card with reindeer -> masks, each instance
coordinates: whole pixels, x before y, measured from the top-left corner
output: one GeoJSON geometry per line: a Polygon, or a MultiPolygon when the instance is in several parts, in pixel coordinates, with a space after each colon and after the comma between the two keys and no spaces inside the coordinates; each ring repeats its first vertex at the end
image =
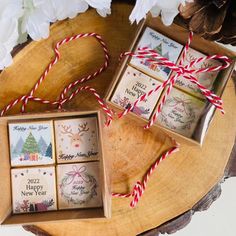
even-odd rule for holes
{"type": "Polygon", "coordinates": [[[11,170],[12,191],[12,195],[13,213],[15,214],[33,212],[42,212],[46,211],[57,210],[56,186],[55,175],[55,167],[30,167],[26,168],[16,168],[11,170]]]}
{"type": "Polygon", "coordinates": [[[15,167],[16,166],[26,166],[39,165],[54,164],[54,142],[53,125],[52,121],[48,121],[30,121],[11,123],[8,124],[9,134],[10,152],[11,162],[11,166],[15,167]]]}
{"type": "Polygon", "coordinates": [[[101,187],[99,165],[100,164],[97,160],[93,162],[88,162],[68,164],[61,164],[57,166],[57,181],[58,201],[58,205],[59,209],[87,208],[88,207],[100,207],[103,205],[102,200],[101,187]]]}
{"type": "Polygon", "coordinates": [[[59,163],[75,162],[95,160],[99,158],[98,132],[98,121],[96,117],[83,117],[79,118],[54,120],[55,128],[56,154],[58,164],[59,163]]]}
{"type": "MultiPolygon", "coordinates": [[[[199,88],[196,84],[191,82],[190,80],[185,78],[181,75],[176,81],[175,86],[195,96],[200,98],[204,98],[199,88]]],[[[206,88],[210,90],[212,89],[214,82],[218,75],[219,71],[210,71],[212,72],[204,73],[192,73],[192,74],[199,82],[202,85],[206,88]]],[[[199,58],[206,57],[206,55],[191,48],[190,47],[186,54],[186,56],[183,62],[183,66],[187,66],[188,65],[195,60],[199,58]]],[[[204,61],[200,61],[200,62],[193,65],[190,69],[201,69],[218,66],[222,65],[223,64],[219,61],[211,59],[211,60],[204,61]]]]}

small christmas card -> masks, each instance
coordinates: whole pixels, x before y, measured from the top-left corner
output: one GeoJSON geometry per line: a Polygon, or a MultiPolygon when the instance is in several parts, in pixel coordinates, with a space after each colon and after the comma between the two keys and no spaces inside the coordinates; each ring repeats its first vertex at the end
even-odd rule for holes
{"type": "MultiPolygon", "coordinates": [[[[200,90],[197,85],[193,83],[189,80],[184,78],[181,75],[176,81],[175,85],[179,86],[182,89],[198,97],[203,98],[203,95],[202,95],[200,90]]],[[[219,72],[220,71],[211,71],[213,72],[201,73],[192,73],[193,76],[198,79],[199,82],[208,89],[211,90],[214,82],[219,72]]],[[[203,57],[207,56],[191,48],[190,47],[188,51],[187,51],[185,59],[183,63],[184,66],[189,65],[191,61],[196,60],[196,59],[202,57],[203,57]]],[[[219,61],[213,60],[208,60],[206,61],[202,61],[191,67],[191,69],[197,69],[208,68],[222,65],[219,61]]]]}
{"type": "MultiPolygon", "coordinates": [[[[178,59],[183,47],[182,45],[159,33],[155,31],[148,27],[147,27],[144,32],[139,42],[138,43],[136,50],[140,47],[147,47],[152,49],[162,56],[175,63],[176,63],[177,59],[178,59]]],[[[169,68],[148,62],[144,59],[132,58],[130,62],[130,64],[134,66],[139,69],[140,69],[149,74],[152,76],[159,78],[162,80],[166,80],[169,76],[171,71],[169,68]]]]}
{"type": "Polygon", "coordinates": [[[55,169],[54,167],[30,167],[28,168],[19,168],[11,170],[12,191],[13,213],[15,214],[19,213],[36,212],[49,211],[57,209],[56,198],[55,169]]]}
{"type": "Polygon", "coordinates": [[[54,163],[53,142],[53,132],[52,121],[43,121],[41,122],[36,122],[14,123],[9,123],[9,135],[10,147],[11,165],[14,166],[43,165],[46,164],[50,164],[54,163]]]}
{"type": "Polygon", "coordinates": [[[187,137],[191,137],[196,127],[198,121],[203,110],[206,104],[200,100],[189,95],[176,89],[172,89],[172,90],[168,97],[158,117],[158,122],[162,125],[174,131],[187,137]]]}
{"type": "MultiPolygon", "coordinates": [[[[153,89],[162,84],[162,83],[129,66],[128,66],[121,79],[112,97],[111,102],[120,106],[124,108],[127,108],[135,102],[139,97],[153,89]]],[[[160,90],[138,104],[132,111],[136,114],[146,119],[149,119],[162,91],[160,88],[160,90]]]]}
{"type": "Polygon", "coordinates": [[[102,206],[102,200],[100,183],[99,172],[99,162],[88,162],[86,163],[70,164],[66,164],[58,165],[57,167],[58,203],[59,209],[85,208],[88,207],[98,207],[102,206]]]}
{"type": "Polygon", "coordinates": [[[94,160],[98,158],[99,154],[98,139],[98,121],[96,117],[84,117],[80,118],[57,120],[55,122],[55,127],[56,149],[56,154],[58,163],[84,161],[94,160]]]}

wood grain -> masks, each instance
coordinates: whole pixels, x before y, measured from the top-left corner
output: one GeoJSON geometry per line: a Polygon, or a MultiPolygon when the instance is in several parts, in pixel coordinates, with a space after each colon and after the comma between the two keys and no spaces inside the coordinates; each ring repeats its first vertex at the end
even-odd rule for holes
{"type": "Polygon", "coordinates": [[[189,224],[193,216],[196,212],[199,212],[207,210],[215,200],[216,200],[220,197],[221,193],[221,185],[227,178],[234,177],[236,176],[236,140],[235,138],[235,143],[231,153],[230,158],[227,165],[225,169],[223,178],[201,199],[198,203],[196,203],[192,209],[186,212],[175,218],[170,220],[154,229],[141,233],[140,236],[158,236],[159,234],[163,234],[165,233],[170,234],[174,233],[179,230],[180,230],[189,224]]]}
{"type": "MultiPolygon", "coordinates": [[[[193,216],[196,212],[203,211],[207,210],[215,200],[216,200],[220,197],[221,193],[221,183],[225,181],[228,178],[236,176],[236,141],[235,139],[235,143],[231,153],[230,158],[224,172],[224,176],[221,181],[214,186],[194,207],[190,210],[173,219],[170,220],[154,229],[146,231],[138,235],[141,236],[158,236],[158,235],[167,233],[168,234],[172,234],[183,228],[189,224],[193,216]]],[[[27,231],[28,231],[38,236],[49,236],[51,235],[42,230],[38,227],[33,225],[26,225],[22,227],[27,231]]]]}
{"type": "MultiPolygon", "coordinates": [[[[35,225],[50,235],[120,235],[135,235],[154,228],[192,209],[198,201],[204,197],[222,178],[234,143],[234,138],[236,131],[236,124],[235,120],[236,110],[231,108],[236,106],[233,82],[230,79],[223,97],[226,112],[224,116],[217,112],[209,130],[206,140],[202,148],[193,146],[181,145],[181,150],[161,164],[158,169],[153,175],[139,204],[136,209],[129,209],[129,199],[113,199],[112,219],[107,220],[92,220],[36,224],[35,225]]],[[[112,10],[112,15],[104,19],[97,15],[95,11],[91,10],[71,20],[67,20],[54,24],[51,28],[51,35],[48,39],[37,42],[32,42],[14,56],[14,64],[9,68],[3,71],[0,76],[0,108],[14,98],[29,91],[53,56],[52,46],[60,39],[78,33],[94,31],[102,35],[108,46],[111,56],[111,63],[107,71],[91,82],[87,83],[95,87],[103,97],[117,66],[119,53],[126,50],[134,37],[136,26],[129,26],[128,17],[131,10],[130,6],[124,3],[119,4],[115,3],[112,10]]],[[[107,158],[110,158],[112,171],[112,191],[117,192],[126,192],[140,179],[153,161],[167,148],[171,145],[169,138],[160,133],[155,133],[151,131],[145,131],[131,120],[125,119],[113,122],[112,128],[105,129],[106,140],[104,138],[107,158]]],[[[84,39],[61,47],[62,59],[52,70],[47,79],[39,89],[36,95],[54,100],[66,84],[92,71],[102,63],[103,59],[100,47],[93,39],[84,39]]],[[[69,108],[92,109],[98,106],[94,98],[87,94],[83,93],[64,107],[69,108]]],[[[52,107],[30,102],[26,111],[41,111],[50,109],[52,107]]],[[[9,113],[14,114],[19,112],[19,105],[9,113]]],[[[186,215],[182,217],[188,219],[186,215]]]]}

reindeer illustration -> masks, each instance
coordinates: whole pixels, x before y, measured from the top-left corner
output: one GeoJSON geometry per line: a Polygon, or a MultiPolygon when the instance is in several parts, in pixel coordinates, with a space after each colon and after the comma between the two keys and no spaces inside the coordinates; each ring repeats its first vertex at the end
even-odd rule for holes
{"type": "Polygon", "coordinates": [[[70,142],[73,147],[78,148],[80,147],[80,143],[82,142],[82,138],[81,138],[84,134],[84,133],[88,131],[90,129],[87,126],[87,122],[86,122],[82,124],[79,124],[78,131],[79,132],[74,133],[73,134],[72,129],[70,125],[62,125],[62,129],[61,133],[64,134],[65,134],[70,138],[70,142]]]}

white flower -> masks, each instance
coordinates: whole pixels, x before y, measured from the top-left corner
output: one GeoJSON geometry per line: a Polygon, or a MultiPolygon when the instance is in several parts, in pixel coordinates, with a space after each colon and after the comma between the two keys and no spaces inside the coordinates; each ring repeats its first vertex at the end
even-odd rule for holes
{"type": "MultiPolygon", "coordinates": [[[[57,20],[63,20],[67,18],[74,18],[78,13],[82,13],[88,10],[89,6],[96,9],[99,14],[105,17],[107,13],[108,15],[110,11],[111,0],[60,0],[48,0],[42,4],[41,8],[43,12],[48,18],[50,22],[54,22],[57,20]]],[[[45,1],[43,0],[36,0],[39,1],[45,1]]]]}
{"type": "Polygon", "coordinates": [[[100,15],[104,17],[108,14],[110,14],[111,0],[0,0],[0,70],[12,63],[12,58],[10,53],[14,46],[27,40],[27,34],[34,40],[39,40],[43,38],[47,38],[49,35],[49,31],[50,23],[59,20],[63,20],[67,18],[74,18],[79,13],[85,12],[90,7],[95,8],[100,15]]]}
{"type": "Polygon", "coordinates": [[[111,13],[111,0],[85,0],[89,6],[93,7],[94,8],[95,8],[98,13],[99,14],[103,17],[106,17],[106,15],[111,13]]]}
{"type": "Polygon", "coordinates": [[[12,59],[11,52],[14,46],[17,45],[18,36],[18,20],[19,18],[22,14],[21,6],[18,1],[12,0],[1,0],[0,9],[0,70],[1,70],[8,66],[12,63],[12,59]]]}
{"type": "Polygon", "coordinates": [[[44,15],[43,8],[48,0],[23,0],[23,4],[22,7],[24,11],[23,18],[22,16],[21,23],[21,32],[22,34],[27,32],[33,40],[39,40],[43,38],[47,38],[49,36],[49,32],[50,20],[45,14],[44,15]]]}
{"type": "Polygon", "coordinates": [[[85,12],[88,8],[88,6],[84,0],[70,0],[68,3],[68,0],[47,0],[43,5],[42,9],[44,13],[50,20],[50,22],[54,22],[57,20],[63,20],[67,18],[74,18],[78,13],[85,12]]]}
{"type": "Polygon", "coordinates": [[[136,3],[134,8],[131,13],[129,18],[132,24],[135,20],[138,24],[139,22],[139,21],[146,17],[146,15],[156,3],[156,0],[136,0],[136,3]]]}
{"type": "Polygon", "coordinates": [[[132,24],[135,20],[137,23],[141,20],[146,17],[146,14],[150,11],[154,17],[161,15],[161,18],[164,24],[168,26],[168,25],[172,24],[173,21],[175,17],[179,12],[179,7],[181,4],[185,5],[185,2],[191,2],[194,0],[137,0],[134,8],[129,18],[132,24]]]}
{"type": "Polygon", "coordinates": [[[111,0],[52,0],[22,0],[23,2],[24,15],[23,16],[21,29],[23,33],[27,32],[33,40],[39,40],[43,38],[47,38],[49,35],[49,30],[50,22],[54,22],[57,20],[63,20],[67,18],[73,18],[79,13],[85,12],[90,6],[96,9],[99,14],[103,16],[110,13],[110,8],[111,0]]]}

